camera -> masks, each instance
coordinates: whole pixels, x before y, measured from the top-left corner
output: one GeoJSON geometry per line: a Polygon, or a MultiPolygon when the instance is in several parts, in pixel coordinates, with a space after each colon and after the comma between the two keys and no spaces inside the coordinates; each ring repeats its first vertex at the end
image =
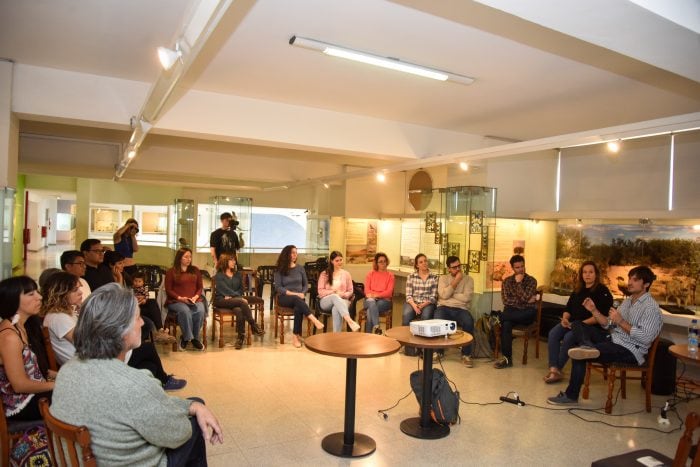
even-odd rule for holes
{"type": "Polygon", "coordinates": [[[231,219],[230,222],[230,226],[233,230],[234,229],[239,225],[239,221],[237,220],[231,219]]]}

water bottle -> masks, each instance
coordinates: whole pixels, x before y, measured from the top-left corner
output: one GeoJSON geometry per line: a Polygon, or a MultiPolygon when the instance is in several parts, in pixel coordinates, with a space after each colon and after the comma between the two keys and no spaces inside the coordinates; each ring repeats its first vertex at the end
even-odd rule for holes
{"type": "Polygon", "coordinates": [[[698,353],[698,324],[697,319],[693,319],[689,328],[688,333],[688,352],[691,356],[696,357],[698,353]]]}

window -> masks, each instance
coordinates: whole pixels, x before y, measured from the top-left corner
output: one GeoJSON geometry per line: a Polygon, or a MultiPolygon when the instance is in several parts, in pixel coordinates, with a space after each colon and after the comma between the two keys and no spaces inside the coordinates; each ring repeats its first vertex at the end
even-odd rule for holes
{"type": "Polygon", "coordinates": [[[300,209],[259,207],[252,207],[252,231],[250,241],[248,246],[256,252],[277,252],[287,245],[292,244],[300,250],[305,250],[307,246],[306,240],[307,216],[307,210],[300,209]]]}

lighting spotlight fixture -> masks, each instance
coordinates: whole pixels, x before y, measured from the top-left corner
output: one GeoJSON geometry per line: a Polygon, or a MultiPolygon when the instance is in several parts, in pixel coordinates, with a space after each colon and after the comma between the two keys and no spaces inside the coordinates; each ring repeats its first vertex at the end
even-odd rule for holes
{"type": "Polygon", "coordinates": [[[607,143],[607,149],[612,153],[618,153],[620,149],[620,142],[619,140],[617,141],[612,141],[607,143]]]}
{"type": "Polygon", "coordinates": [[[133,159],[136,155],[136,150],[133,149],[129,151],[127,155],[129,159],[133,159]]]}
{"type": "Polygon", "coordinates": [[[326,181],[325,183],[324,181],[323,186],[325,189],[329,189],[330,187],[330,186],[326,181]]]}
{"type": "Polygon", "coordinates": [[[459,163],[459,168],[463,171],[468,171],[469,169],[469,164],[466,162],[463,161],[459,163]]]}
{"type": "Polygon", "coordinates": [[[171,69],[176,62],[181,59],[183,54],[180,48],[179,43],[176,43],[175,50],[170,49],[165,47],[158,47],[157,50],[159,60],[163,69],[167,71],[171,69]]]}
{"type": "Polygon", "coordinates": [[[378,172],[376,175],[376,179],[378,182],[382,182],[382,183],[386,181],[386,177],[384,173],[382,172],[378,172]]]}
{"type": "Polygon", "coordinates": [[[292,36],[288,44],[296,46],[318,51],[328,55],[342,58],[393,70],[399,71],[441,81],[452,81],[458,83],[467,85],[474,82],[473,78],[455,74],[403,61],[397,58],[389,57],[384,57],[369,53],[338,46],[307,38],[292,36]]]}

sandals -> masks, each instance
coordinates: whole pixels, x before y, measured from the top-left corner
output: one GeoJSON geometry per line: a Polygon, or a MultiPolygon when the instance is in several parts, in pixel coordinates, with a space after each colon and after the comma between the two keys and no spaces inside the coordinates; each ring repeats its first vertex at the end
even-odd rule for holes
{"type": "Polygon", "coordinates": [[[545,383],[550,384],[552,384],[560,381],[564,378],[563,374],[559,371],[551,371],[543,378],[545,383]]]}

